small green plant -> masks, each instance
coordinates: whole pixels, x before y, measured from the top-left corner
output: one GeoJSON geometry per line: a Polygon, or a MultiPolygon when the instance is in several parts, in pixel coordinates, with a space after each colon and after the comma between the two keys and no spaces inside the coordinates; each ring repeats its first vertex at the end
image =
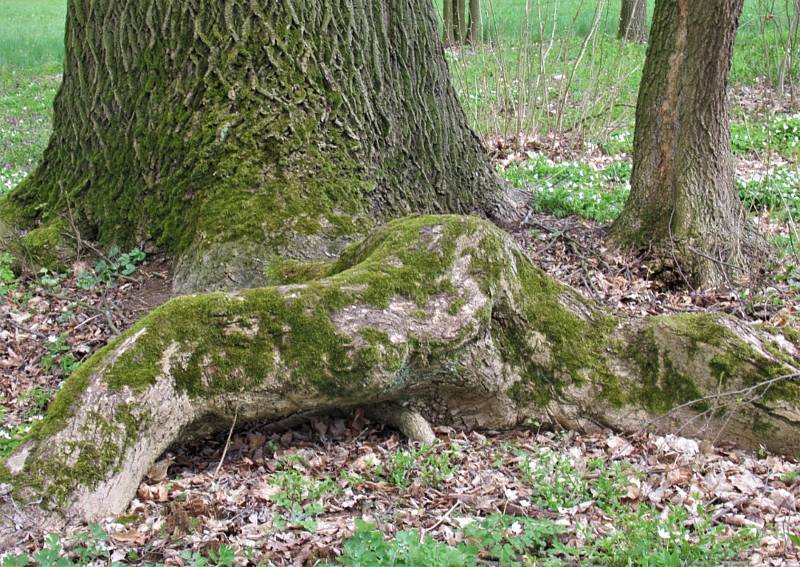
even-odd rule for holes
{"type": "Polygon", "coordinates": [[[316,527],[315,517],[324,512],[323,502],[326,496],[334,493],[336,489],[335,483],[329,479],[319,480],[307,477],[298,471],[290,470],[288,471],[278,471],[275,475],[272,483],[278,491],[269,498],[280,508],[284,510],[283,518],[292,524],[300,526],[309,531],[313,531],[316,527]]]}
{"type": "Polygon", "coordinates": [[[49,268],[41,268],[38,274],[38,281],[40,286],[44,288],[51,289],[58,288],[65,277],[65,275],[48,269],[49,268]]]}
{"type": "Polygon", "coordinates": [[[38,386],[34,386],[20,397],[23,400],[32,402],[26,412],[26,417],[31,418],[43,414],[52,397],[52,392],[45,388],[38,386]]]}
{"type": "Polygon", "coordinates": [[[7,457],[20,445],[31,428],[31,424],[21,424],[13,427],[4,427],[0,428],[0,459],[3,459],[7,457]]]}
{"type": "Polygon", "coordinates": [[[462,567],[476,565],[477,555],[476,550],[464,545],[453,547],[438,542],[429,536],[421,537],[417,530],[398,532],[393,541],[386,541],[382,533],[374,526],[361,520],[356,520],[356,534],[344,542],[342,555],[339,559],[339,564],[347,566],[358,567],[462,567]]]}
{"type": "Polygon", "coordinates": [[[424,483],[428,486],[436,488],[440,487],[443,483],[454,475],[455,471],[455,467],[454,460],[459,456],[459,452],[452,448],[447,448],[437,452],[430,450],[422,464],[422,476],[424,483]]]}
{"type": "Polygon", "coordinates": [[[650,566],[679,567],[686,565],[714,567],[735,559],[744,550],[756,544],[757,540],[756,532],[749,530],[741,530],[731,537],[725,537],[723,528],[713,525],[710,514],[700,507],[690,523],[685,507],[670,505],[663,513],[651,506],[640,506],[637,510],[620,509],[616,516],[615,531],[594,541],[593,545],[580,549],[573,549],[570,555],[581,564],[620,566],[650,566]]]}
{"type": "MultiPolygon", "coordinates": [[[[7,556],[3,561],[3,567],[24,567],[30,565],[36,565],[40,567],[61,567],[86,566],[100,564],[109,564],[109,556],[106,546],[108,539],[108,534],[103,528],[96,524],[90,524],[87,530],[78,533],[72,538],[71,545],[66,546],[59,535],[54,533],[45,538],[44,547],[30,556],[26,554],[7,556]]],[[[111,563],[116,567],[120,563],[111,563]]]]}
{"type": "Polygon", "coordinates": [[[781,477],[781,481],[787,484],[792,485],[790,484],[800,483],[800,471],[789,471],[791,472],[784,473],[781,477]]]}
{"type": "Polygon", "coordinates": [[[518,466],[522,477],[535,491],[534,501],[538,506],[557,511],[561,508],[571,507],[585,500],[589,500],[589,486],[570,458],[548,448],[541,448],[534,455],[522,450],[518,452],[519,462],[518,466]]]}
{"type": "Polygon", "coordinates": [[[211,547],[207,552],[207,557],[196,551],[184,550],[180,555],[181,558],[193,567],[232,567],[236,559],[236,553],[232,547],[226,545],[222,545],[215,549],[211,547]]]}
{"type": "Polygon", "coordinates": [[[772,211],[780,220],[787,220],[790,216],[797,219],[800,214],[800,174],[796,170],[785,168],[778,168],[769,175],[762,178],[747,181],[737,180],[737,185],[743,204],[749,209],[772,211]]]}
{"type": "Polygon", "coordinates": [[[387,460],[386,465],[386,478],[392,484],[402,489],[408,488],[418,456],[421,451],[413,449],[400,449],[391,454],[387,460]]]}
{"type": "Polygon", "coordinates": [[[379,471],[390,483],[403,490],[407,489],[411,483],[411,478],[420,477],[425,485],[433,487],[438,487],[454,474],[455,468],[454,460],[460,456],[459,450],[449,447],[445,448],[428,445],[424,445],[418,448],[400,449],[391,454],[388,458],[385,465],[385,471],[379,471]]]}
{"type": "Polygon", "coordinates": [[[599,145],[600,150],[607,155],[612,156],[623,154],[629,155],[633,153],[633,132],[629,130],[619,130],[610,134],[606,140],[602,141],[599,145]]]}
{"type": "Polygon", "coordinates": [[[760,123],[732,123],[730,128],[731,134],[731,147],[736,154],[758,153],[769,151],[775,152],[787,158],[795,158],[800,150],[800,114],[782,115],[773,117],[769,121],[760,123]]]}
{"type": "Polygon", "coordinates": [[[575,162],[564,162],[556,163],[541,155],[536,155],[524,163],[512,166],[500,173],[517,187],[531,191],[533,207],[537,210],[548,212],[558,217],[574,215],[600,222],[610,222],[619,215],[629,194],[630,163],[626,161],[615,162],[602,171],[598,171],[586,164],[575,162]]]}
{"type": "Polygon", "coordinates": [[[109,251],[107,260],[100,260],[95,266],[92,271],[84,271],[80,273],[77,278],[77,284],[81,289],[90,290],[102,285],[110,286],[121,277],[127,277],[134,273],[139,265],[145,260],[146,256],[144,252],[137,248],[125,253],[120,253],[119,248],[114,247],[109,251]]]}
{"type": "Polygon", "coordinates": [[[14,259],[12,255],[7,253],[2,253],[0,256],[0,298],[5,297],[10,292],[17,288],[17,279],[16,275],[12,269],[14,259]]]}
{"type": "Polygon", "coordinates": [[[49,371],[57,370],[60,375],[68,375],[75,371],[80,365],[80,363],[71,352],[70,346],[67,341],[67,336],[65,333],[55,337],[50,337],[46,343],[47,352],[42,358],[42,367],[49,371]]]}
{"type": "Polygon", "coordinates": [[[466,526],[464,533],[465,540],[479,549],[502,566],[508,566],[526,564],[522,559],[532,556],[538,556],[547,551],[553,552],[558,545],[558,536],[564,532],[564,528],[549,520],[493,514],[482,521],[472,523],[466,526]]]}

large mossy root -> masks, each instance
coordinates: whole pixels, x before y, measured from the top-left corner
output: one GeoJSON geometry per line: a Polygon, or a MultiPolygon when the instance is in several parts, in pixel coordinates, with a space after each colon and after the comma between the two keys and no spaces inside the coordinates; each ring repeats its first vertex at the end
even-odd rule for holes
{"type": "MultiPolygon", "coordinates": [[[[93,357],[68,379],[45,417],[4,464],[5,518],[19,527],[35,521],[76,522],[123,512],[148,468],[170,445],[228,427],[231,422],[270,421],[339,409],[364,407],[415,437],[431,440],[429,421],[469,428],[501,428],[532,419],[583,429],[599,425],[637,431],[649,420],[698,397],[745,389],[792,372],[796,351],[788,342],[722,316],[687,315],[628,322],[614,318],[538,270],[501,230],[475,217],[431,216],[401,219],[384,226],[306,283],[177,298],[157,309],[93,357]]],[[[714,401],[689,406],[655,423],[662,430],[684,425],[686,433],[708,433],[750,448],[759,444],[776,451],[800,455],[800,386],[789,379],[775,382],[759,396],[744,396],[734,410],[707,411],[714,401]]]]}

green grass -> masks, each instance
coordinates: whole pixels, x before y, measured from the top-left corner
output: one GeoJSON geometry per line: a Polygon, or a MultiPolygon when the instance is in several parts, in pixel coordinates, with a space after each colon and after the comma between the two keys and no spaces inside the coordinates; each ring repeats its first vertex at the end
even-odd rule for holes
{"type": "Polygon", "coordinates": [[[39,69],[0,69],[0,195],[17,184],[38,162],[47,144],[51,129],[53,99],[60,83],[60,74],[51,67],[39,69]]]}
{"type": "MultiPolygon", "coordinates": [[[[619,0],[602,3],[583,0],[484,0],[484,45],[450,53],[450,64],[462,102],[475,128],[483,134],[514,134],[520,131],[546,133],[566,130],[584,135],[599,143],[606,143],[612,130],[632,127],[639,80],[645,56],[645,46],[633,44],[623,44],[616,40],[619,9],[619,0]],[[592,29],[597,14],[597,32],[583,49],[583,44],[592,29]],[[573,69],[574,63],[583,51],[581,64],[573,69]],[[595,15],[595,6],[600,6],[602,11],[595,15]],[[526,4],[532,8],[526,15],[526,4]]],[[[787,37],[788,19],[783,6],[776,8],[773,18],[764,18],[763,0],[745,0],[732,68],[731,81],[735,84],[751,84],[764,75],[773,83],[777,82],[787,37]]],[[[791,74],[796,78],[800,73],[800,50],[795,46],[796,55],[791,74]]],[[[653,14],[653,2],[649,0],[649,16],[653,14]]]]}
{"type": "Polygon", "coordinates": [[[61,67],[64,50],[64,28],[66,13],[66,0],[0,0],[0,71],[4,67],[61,67]]]}

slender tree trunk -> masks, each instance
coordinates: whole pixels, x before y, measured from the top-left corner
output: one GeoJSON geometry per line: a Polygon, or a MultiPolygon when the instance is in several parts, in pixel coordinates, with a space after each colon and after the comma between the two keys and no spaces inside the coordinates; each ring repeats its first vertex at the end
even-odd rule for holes
{"type": "MultiPolygon", "coordinates": [[[[70,0],[68,9],[65,79],[55,104],[54,133],[41,165],[8,200],[33,227],[67,213],[78,221],[85,237],[123,246],[146,243],[178,253],[177,291],[248,287],[267,284],[270,265],[281,259],[326,259],[337,256],[347,243],[366,234],[377,222],[413,212],[473,212],[499,218],[511,211],[481,143],[469,127],[450,82],[432,5],[417,1],[314,0],[234,1],[105,2],[70,0]]],[[[463,8],[458,17],[460,39],[464,32],[463,8]]]]}
{"type": "Polygon", "coordinates": [[[443,7],[443,17],[444,33],[443,35],[445,46],[452,46],[455,42],[455,35],[453,0],[444,0],[443,7]]]}
{"type": "Polygon", "coordinates": [[[646,0],[622,0],[618,37],[623,40],[632,41],[643,43],[647,41],[648,30],[647,29],[647,5],[646,0]]]}
{"type": "Polygon", "coordinates": [[[467,16],[465,0],[453,0],[454,19],[455,27],[454,34],[457,43],[462,45],[466,42],[468,30],[467,29],[467,16]]]}
{"type": "Polygon", "coordinates": [[[631,195],[622,214],[612,227],[612,233],[621,243],[654,249],[670,267],[696,286],[730,285],[758,274],[764,255],[764,242],[752,231],[734,183],[734,161],[731,153],[728,124],[727,85],[734,41],[743,0],[672,1],[659,0],[656,5],[648,51],[637,106],[631,195]]]}
{"type": "Polygon", "coordinates": [[[480,0],[469,0],[469,30],[470,40],[473,45],[476,45],[480,43],[482,38],[482,18],[480,0]]]}

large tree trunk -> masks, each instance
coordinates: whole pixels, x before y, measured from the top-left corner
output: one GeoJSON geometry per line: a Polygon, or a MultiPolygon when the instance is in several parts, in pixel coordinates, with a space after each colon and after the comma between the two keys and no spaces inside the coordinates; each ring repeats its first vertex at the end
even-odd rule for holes
{"type": "Polygon", "coordinates": [[[742,280],[758,271],[762,259],[763,241],[753,234],[734,183],[734,163],[730,148],[727,97],[727,83],[734,41],[743,0],[657,1],[649,46],[637,105],[631,197],[611,230],[617,240],[626,244],[653,249],[694,285],[723,285],[742,280]]]}
{"type": "Polygon", "coordinates": [[[394,221],[345,253],[322,278],[300,284],[178,298],[157,309],[91,359],[63,386],[44,420],[36,424],[28,440],[7,460],[2,474],[11,491],[2,515],[24,526],[40,521],[87,520],[123,512],[149,466],[173,443],[241,423],[307,416],[336,409],[363,406],[417,438],[432,439],[427,421],[471,428],[508,428],[530,419],[581,429],[602,425],[632,432],[675,406],[725,391],[740,391],[734,406],[708,401],[683,409],[656,423],[657,429],[705,435],[752,448],[760,446],[800,456],[800,384],[779,377],[795,373],[796,346],[723,316],[699,314],[631,321],[616,319],[536,269],[505,233],[487,222],[467,216],[430,216],[394,221]]]}
{"type": "Polygon", "coordinates": [[[647,5],[646,0],[622,0],[618,37],[623,40],[643,43],[647,41],[648,32],[647,27],[647,5]]]}
{"type": "Polygon", "coordinates": [[[146,241],[178,253],[177,291],[250,287],[269,283],[268,270],[276,258],[325,259],[337,256],[348,242],[363,236],[380,221],[415,212],[476,212],[496,218],[510,211],[479,140],[469,128],[452,88],[431,3],[416,0],[250,1],[97,2],[92,0],[69,0],[64,81],[55,104],[55,130],[41,166],[8,199],[28,228],[66,214],[77,221],[85,237],[125,246],[146,241]]]}
{"type": "Polygon", "coordinates": [[[708,394],[710,400],[680,409],[655,425],[662,430],[674,428],[797,455],[800,450],[800,387],[791,379],[798,350],[790,342],[720,316],[692,315],[635,321],[617,319],[544,275],[500,229],[474,216],[424,216],[397,220],[375,229],[386,218],[414,211],[476,212],[500,219],[507,203],[451,89],[430,3],[415,1],[167,0],[163,2],[70,0],[65,81],[56,104],[55,132],[41,168],[0,207],[0,241],[45,250],[58,235],[60,210],[103,242],[155,241],[178,254],[178,288],[206,290],[267,284],[247,291],[205,293],[178,298],[157,309],[85,363],[61,388],[45,417],[0,468],[0,522],[7,533],[37,523],[87,520],[122,511],[151,463],[172,444],[238,423],[301,418],[315,413],[363,406],[416,439],[431,440],[429,421],[467,427],[509,427],[532,418],[581,429],[598,424],[624,430],[639,430],[647,420],[708,394]],[[16,239],[13,228],[36,220],[50,222],[16,239]],[[341,251],[348,242],[370,231],[372,236],[341,251]]]}

